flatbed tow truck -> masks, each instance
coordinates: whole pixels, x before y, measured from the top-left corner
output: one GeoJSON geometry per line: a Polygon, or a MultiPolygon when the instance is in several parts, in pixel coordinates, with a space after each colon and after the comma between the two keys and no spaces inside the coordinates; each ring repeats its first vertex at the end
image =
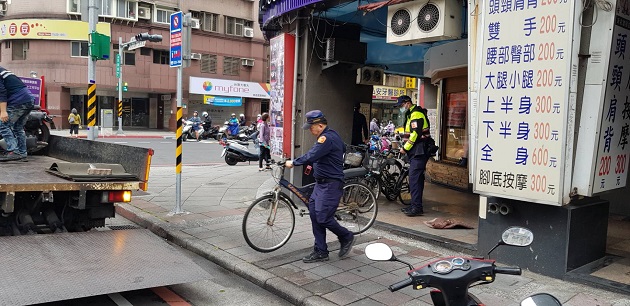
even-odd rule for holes
{"type": "Polygon", "coordinates": [[[148,149],[96,141],[50,135],[48,145],[41,155],[28,156],[28,162],[13,161],[0,164],[0,305],[21,305],[41,303],[189,282],[208,278],[207,274],[176,248],[144,229],[131,229],[104,231],[94,229],[105,227],[105,219],[115,217],[115,202],[130,202],[133,190],[146,190],[153,151],[148,149]]]}

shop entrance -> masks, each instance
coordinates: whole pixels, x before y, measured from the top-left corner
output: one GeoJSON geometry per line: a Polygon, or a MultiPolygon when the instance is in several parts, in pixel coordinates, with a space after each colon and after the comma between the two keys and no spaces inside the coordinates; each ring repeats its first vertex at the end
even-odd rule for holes
{"type": "Polygon", "coordinates": [[[149,127],[149,106],[148,99],[144,98],[128,98],[123,100],[123,125],[130,127],[149,127]]]}

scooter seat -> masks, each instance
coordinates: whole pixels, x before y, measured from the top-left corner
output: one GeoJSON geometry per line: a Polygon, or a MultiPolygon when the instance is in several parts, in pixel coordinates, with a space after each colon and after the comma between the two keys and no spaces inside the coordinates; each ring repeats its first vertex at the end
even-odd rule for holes
{"type": "Polygon", "coordinates": [[[368,173],[368,170],[367,169],[363,167],[358,167],[360,168],[355,168],[345,169],[344,172],[344,178],[347,179],[364,176],[368,173]]]}
{"type": "Polygon", "coordinates": [[[247,146],[251,143],[244,141],[237,141],[237,143],[244,146],[247,146]]]}

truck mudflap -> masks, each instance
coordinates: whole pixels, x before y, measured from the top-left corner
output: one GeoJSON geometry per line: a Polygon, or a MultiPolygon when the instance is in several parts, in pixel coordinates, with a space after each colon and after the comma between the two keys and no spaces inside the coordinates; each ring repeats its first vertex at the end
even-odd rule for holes
{"type": "Polygon", "coordinates": [[[19,305],[44,303],[133,290],[193,282],[210,278],[211,276],[175,247],[169,244],[145,229],[129,229],[125,230],[96,231],[77,233],[7,237],[0,238],[0,274],[2,278],[0,285],[0,305],[19,305]]]}

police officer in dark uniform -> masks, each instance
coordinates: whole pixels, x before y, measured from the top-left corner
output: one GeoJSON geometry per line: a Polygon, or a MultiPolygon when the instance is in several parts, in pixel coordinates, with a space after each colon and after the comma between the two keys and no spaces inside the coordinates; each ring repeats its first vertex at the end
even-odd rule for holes
{"type": "Polygon", "coordinates": [[[309,213],[312,224],[312,229],[315,239],[315,245],[312,253],[302,259],[306,263],[325,261],[329,260],[326,238],[326,229],[328,229],[338,237],[341,246],[339,253],[340,258],[348,254],[355,240],[354,234],[339,224],[334,217],[336,211],[343,193],[344,178],[343,169],[343,155],[345,151],[345,145],[338,134],[327,126],[327,121],[323,113],[317,109],[305,114],[307,120],[303,127],[317,137],[315,145],[304,155],[292,161],[287,161],[285,166],[289,168],[309,163],[313,164],[316,183],[308,205],[309,213]]]}
{"type": "Polygon", "coordinates": [[[422,199],[424,187],[425,171],[429,156],[425,150],[425,143],[430,137],[429,123],[425,113],[422,111],[421,107],[414,104],[409,96],[403,95],[398,98],[395,106],[400,108],[400,114],[404,114],[405,121],[404,123],[405,141],[403,146],[401,147],[400,152],[407,155],[410,163],[409,172],[409,187],[411,195],[411,205],[407,208],[401,209],[408,217],[424,215],[422,199]]]}

